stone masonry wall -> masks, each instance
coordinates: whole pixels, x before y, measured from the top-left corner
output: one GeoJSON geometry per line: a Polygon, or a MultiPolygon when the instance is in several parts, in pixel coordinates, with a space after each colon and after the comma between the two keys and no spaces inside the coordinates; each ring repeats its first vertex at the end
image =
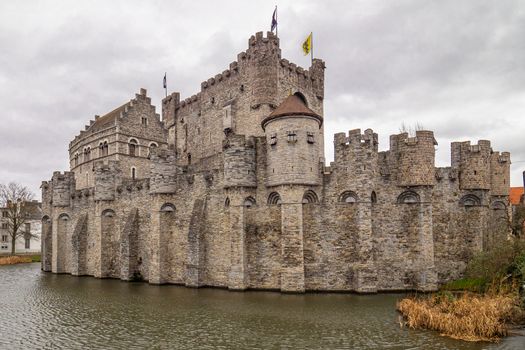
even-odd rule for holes
{"type": "Polygon", "coordinates": [[[297,115],[280,117],[268,122],[264,131],[260,124],[289,94],[299,92],[310,109],[322,116],[324,95],[324,62],[315,58],[308,71],[282,58],[277,36],[259,33],[249,39],[248,46],[226,70],[203,82],[197,94],[182,100],[177,92],[162,101],[163,117],[162,123],[144,89],[132,100],[104,116],[96,118],[70,143],[70,158],[92,146],[91,159],[79,165],[71,158],[71,172],[54,172],[51,180],[42,182],[42,238],[43,270],[48,271],[126,280],[143,280],[153,284],[177,284],[193,287],[214,286],[232,290],[265,289],[286,292],[323,291],[353,291],[365,293],[400,290],[435,290],[439,284],[460,277],[470,257],[507,238],[509,216],[508,196],[510,155],[493,151],[488,141],[452,143],[452,167],[434,168],[435,140],[432,131],[419,131],[412,137],[405,133],[391,136],[390,150],[378,152],[378,136],[370,129],[336,134],[334,140],[335,158],[328,168],[324,166],[323,128],[317,119],[297,115]],[[104,156],[94,151],[104,139],[109,143],[109,154],[104,156]],[[129,154],[130,138],[138,141],[135,157],[129,154]],[[136,168],[135,179],[131,178],[131,167],[136,168]]]}

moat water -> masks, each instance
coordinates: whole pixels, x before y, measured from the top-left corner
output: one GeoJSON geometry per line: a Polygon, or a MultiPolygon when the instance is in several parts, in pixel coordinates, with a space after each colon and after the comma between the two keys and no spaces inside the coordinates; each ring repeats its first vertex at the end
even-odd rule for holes
{"type": "Polygon", "coordinates": [[[399,326],[395,303],[403,294],[358,295],[348,294],[319,294],[287,295],[271,292],[230,292],[218,289],[190,289],[178,286],[155,286],[144,283],[128,283],[115,280],[102,280],[89,277],[76,277],[41,272],[39,263],[0,267],[0,349],[521,349],[525,349],[525,337],[510,337],[497,344],[464,342],[441,337],[435,332],[410,330],[399,326]]]}

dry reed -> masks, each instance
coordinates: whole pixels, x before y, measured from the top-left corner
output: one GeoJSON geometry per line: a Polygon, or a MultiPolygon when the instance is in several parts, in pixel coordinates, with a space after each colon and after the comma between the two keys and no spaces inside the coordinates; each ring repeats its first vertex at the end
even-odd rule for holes
{"type": "Polygon", "coordinates": [[[406,326],[414,329],[419,328],[435,330],[446,336],[467,341],[496,341],[501,337],[506,336],[508,332],[507,324],[523,321],[524,313],[520,306],[520,301],[517,294],[496,295],[481,295],[465,293],[457,298],[449,292],[445,294],[436,294],[429,296],[405,298],[397,303],[397,309],[403,314],[406,326]]]}
{"type": "Polygon", "coordinates": [[[23,256],[8,256],[6,257],[0,257],[0,265],[11,265],[21,263],[30,263],[33,261],[32,260],[31,256],[21,257],[23,256]]]}

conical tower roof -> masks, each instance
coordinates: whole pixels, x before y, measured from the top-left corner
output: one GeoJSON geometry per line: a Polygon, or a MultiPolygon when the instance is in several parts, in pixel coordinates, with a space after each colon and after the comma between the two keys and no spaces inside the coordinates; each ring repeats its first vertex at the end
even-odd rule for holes
{"type": "Polygon", "coordinates": [[[270,121],[276,119],[283,117],[294,116],[306,116],[316,118],[319,122],[319,126],[321,126],[323,120],[321,116],[306,106],[304,102],[299,96],[295,95],[290,95],[267,117],[261,123],[264,130],[266,124],[270,121]]]}

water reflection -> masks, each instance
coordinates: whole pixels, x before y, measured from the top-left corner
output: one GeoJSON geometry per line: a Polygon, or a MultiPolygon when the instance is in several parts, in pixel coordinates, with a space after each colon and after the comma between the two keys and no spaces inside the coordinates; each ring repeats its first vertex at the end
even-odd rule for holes
{"type": "Polygon", "coordinates": [[[98,349],[184,349],[188,348],[209,349],[460,349],[525,349],[525,338],[510,338],[499,344],[469,343],[443,338],[432,332],[400,329],[394,304],[401,295],[373,295],[321,294],[287,295],[265,292],[236,293],[215,289],[190,289],[174,286],[154,286],[146,284],[42,273],[37,264],[0,267],[0,349],[77,349],[81,348],[98,349]]]}

